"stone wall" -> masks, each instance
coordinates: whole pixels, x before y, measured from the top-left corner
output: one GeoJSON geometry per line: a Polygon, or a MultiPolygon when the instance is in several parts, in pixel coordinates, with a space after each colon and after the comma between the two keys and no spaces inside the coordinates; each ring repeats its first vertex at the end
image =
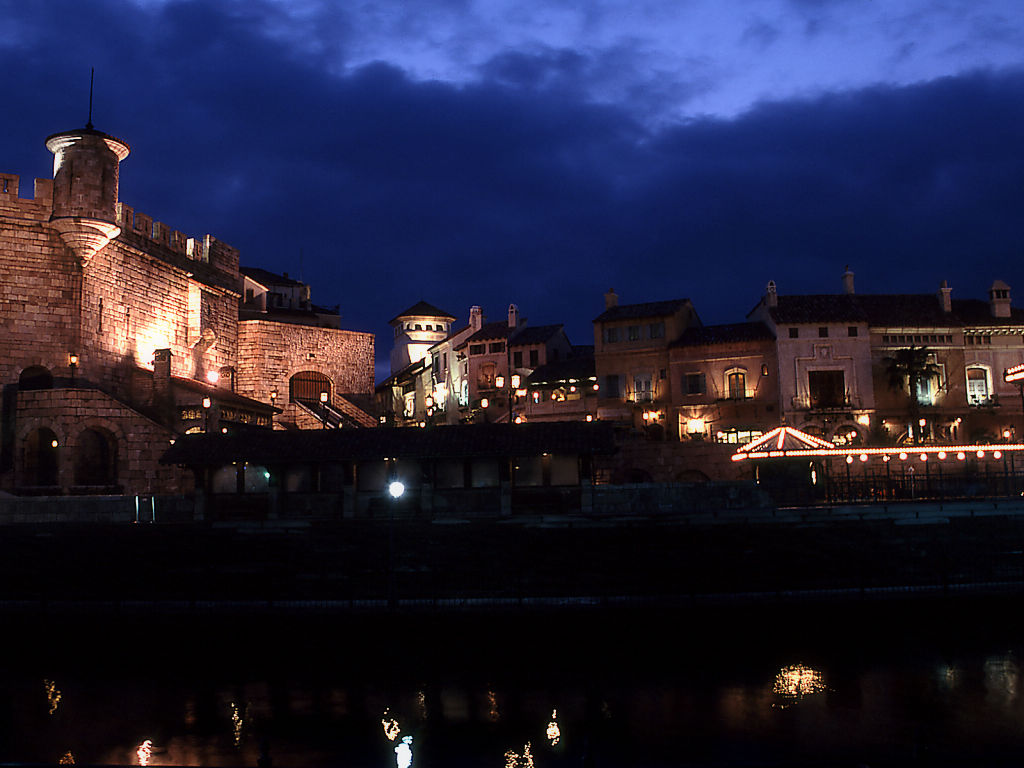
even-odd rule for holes
{"type": "Polygon", "coordinates": [[[93,428],[108,437],[114,452],[116,471],[113,481],[126,494],[173,494],[191,492],[194,487],[192,473],[183,469],[161,465],[157,462],[175,435],[172,431],[148,419],[125,404],[96,389],[52,389],[18,392],[14,428],[15,472],[4,475],[5,490],[12,490],[27,485],[24,469],[26,444],[30,434],[40,428],[52,429],[57,441],[58,487],[65,493],[85,492],[75,488],[74,468],[83,432],[93,428]]]}
{"type": "Polygon", "coordinates": [[[288,405],[289,381],[297,372],[314,371],[325,375],[332,381],[335,394],[372,394],[374,387],[374,336],[370,333],[295,325],[264,320],[246,320],[238,322],[238,350],[237,383],[238,391],[263,402],[270,402],[271,392],[276,391],[280,408],[288,405]]]}
{"type": "Polygon", "coordinates": [[[23,369],[33,366],[43,366],[56,375],[66,375],[69,353],[75,342],[74,331],[77,325],[76,301],[81,287],[76,261],[64,246],[58,234],[47,224],[52,206],[52,181],[36,180],[36,199],[26,200],[19,197],[19,177],[9,174],[0,174],[0,218],[4,223],[0,228],[0,273],[3,287],[0,302],[0,383],[16,382],[23,369]]]}

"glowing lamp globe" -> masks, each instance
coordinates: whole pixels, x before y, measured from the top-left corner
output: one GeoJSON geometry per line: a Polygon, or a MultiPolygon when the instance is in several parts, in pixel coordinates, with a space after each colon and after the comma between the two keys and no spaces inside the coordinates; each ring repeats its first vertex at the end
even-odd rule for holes
{"type": "Polygon", "coordinates": [[[405,488],[404,484],[401,482],[396,480],[388,484],[388,492],[392,498],[398,499],[404,494],[405,488]]]}

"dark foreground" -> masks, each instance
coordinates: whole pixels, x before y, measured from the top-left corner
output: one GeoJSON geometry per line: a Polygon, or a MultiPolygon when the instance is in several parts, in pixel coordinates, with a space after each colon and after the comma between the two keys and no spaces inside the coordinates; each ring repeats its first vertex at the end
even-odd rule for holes
{"type": "Polygon", "coordinates": [[[756,602],[767,600],[845,600],[908,594],[933,595],[1024,593],[1024,516],[1005,515],[902,524],[889,520],[849,520],[812,524],[743,524],[698,526],[652,520],[600,524],[582,519],[527,523],[521,520],[435,523],[411,520],[354,521],[269,525],[164,524],[17,526],[0,528],[0,609],[108,611],[300,610],[485,609],[513,606],[547,607],[756,602]]]}

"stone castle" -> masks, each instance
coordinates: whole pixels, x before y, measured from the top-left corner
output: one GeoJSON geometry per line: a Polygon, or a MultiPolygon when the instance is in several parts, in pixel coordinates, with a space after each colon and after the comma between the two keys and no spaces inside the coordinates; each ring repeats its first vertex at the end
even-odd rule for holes
{"type": "Polygon", "coordinates": [[[341,330],[337,312],[316,307],[309,300],[309,286],[260,270],[240,269],[238,251],[211,236],[190,238],[118,201],[119,167],[131,150],[124,141],[89,127],[51,135],[45,143],[54,157],[53,179],[35,179],[33,198],[21,197],[17,176],[0,172],[0,381],[4,387],[0,417],[0,491],[38,494],[186,492],[192,488],[192,476],[157,461],[177,435],[190,432],[374,425],[375,421],[366,411],[373,394],[374,342],[372,334],[341,330]]]}

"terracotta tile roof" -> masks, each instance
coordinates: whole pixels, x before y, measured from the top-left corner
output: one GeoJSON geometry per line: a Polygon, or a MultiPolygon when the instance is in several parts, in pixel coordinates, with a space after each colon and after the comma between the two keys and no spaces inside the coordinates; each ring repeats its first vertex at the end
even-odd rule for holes
{"type": "Polygon", "coordinates": [[[280,412],[280,409],[263,402],[240,395],[227,389],[207,384],[194,379],[172,376],[171,383],[173,387],[196,393],[201,396],[209,396],[215,402],[225,404],[232,404],[268,413],[273,412],[280,412]]]}
{"type": "Polygon", "coordinates": [[[237,460],[265,466],[296,461],[296,456],[310,463],[381,459],[389,457],[417,459],[482,457],[497,458],[538,455],[542,453],[565,454],[613,453],[615,449],[612,424],[599,422],[538,422],[518,425],[495,424],[453,425],[430,428],[388,428],[275,431],[267,430],[242,436],[211,434],[187,435],[177,440],[161,458],[161,463],[194,466],[221,466],[237,460]]]}
{"type": "Polygon", "coordinates": [[[422,300],[397,315],[389,321],[389,324],[393,324],[398,320],[405,317],[432,317],[446,319],[453,321],[457,318],[443,310],[422,300]]]}
{"type": "Polygon", "coordinates": [[[865,295],[856,297],[867,314],[869,325],[877,327],[956,327],[962,324],[956,313],[944,313],[937,295],[932,294],[897,294],[893,295],[865,295]]]}
{"type": "Polygon", "coordinates": [[[509,327],[507,321],[497,321],[483,324],[480,330],[475,332],[462,342],[461,346],[475,342],[502,339],[506,339],[509,334],[509,327]]]}
{"type": "Polygon", "coordinates": [[[265,286],[276,285],[299,286],[305,285],[300,281],[259,268],[253,267],[240,267],[239,272],[243,275],[265,286]]]}
{"type": "Polygon", "coordinates": [[[561,360],[547,363],[535,369],[527,379],[527,384],[535,386],[556,382],[563,382],[573,379],[577,381],[585,381],[596,376],[595,362],[593,352],[588,356],[575,356],[561,360]]]}
{"type": "Polygon", "coordinates": [[[774,340],[775,336],[763,322],[748,322],[696,327],[688,328],[678,341],[674,342],[671,346],[690,346],[718,344],[758,340],[774,340]]]}
{"type": "Polygon", "coordinates": [[[992,318],[988,301],[979,299],[952,299],[952,312],[943,312],[938,296],[931,294],[828,294],[823,295],[787,295],[778,297],[778,306],[771,309],[771,314],[776,323],[785,324],[844,322],[865,322],[874,327],[918,327],[955,328],[967,325],[994,326],[1024,324],[1024,309],[1012,308],[1010,318],[992,318]]]}
{"type": "Polygon", "coordinates": [[[960,317],[964,325],[977,326],[1024,325],[1024,309],[1011,306],[1011,316],[1007,318],[997,318],[992,316],[988,301],[979,299],[953,299],[952,303],[953,313],[960,317]]]}
{"type": "Polygon", "coordinates": [[[792,324],[842,322],[867,322],[867,316],[857,300],[861,298],[851,294],[826,294],[822,295],[781,295],[777,297],[778,304],[769,311],[776,323],[792,324]]]}
{"type": "Polygon", "coordinates": [[[685,305],[690,303],[690,299],[682,298],[670,300],[626,305],[618,305],[607,309],[592,321],[595,322],[606,322],[619,320],[664,317],[674,314],[685,305]]]}
{"type": "Polygon", "coordinates": [[[545,343],[549,339],[557,334],[564,327],[560,324],[553,325],[520,327],[513,336],[511,342],[512,346],[522,346],[545,343]]]}

